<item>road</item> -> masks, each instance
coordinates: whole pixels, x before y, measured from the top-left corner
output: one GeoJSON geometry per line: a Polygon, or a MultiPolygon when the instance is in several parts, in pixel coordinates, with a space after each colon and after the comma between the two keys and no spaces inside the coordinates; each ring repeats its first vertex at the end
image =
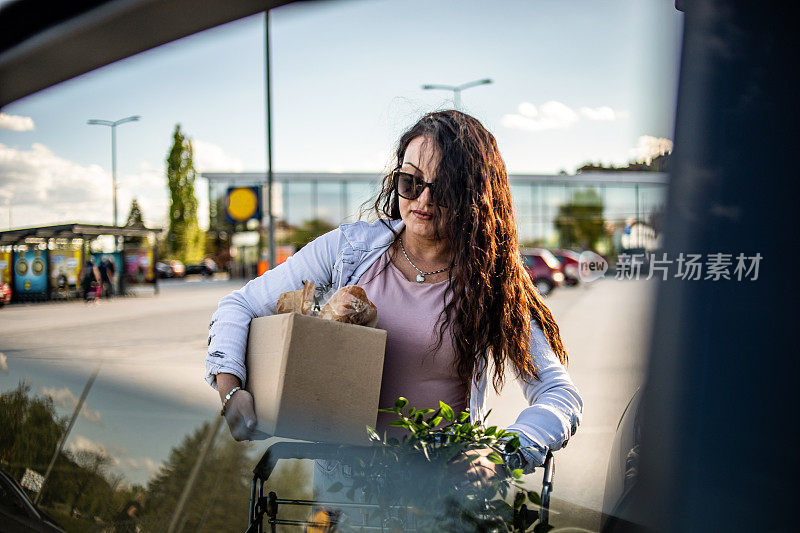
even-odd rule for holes
{"type": "MultiPolygon", "coordinates": [[[[107,449],[125,449],[131,464],[143,464],[145,458],[157,465],[181,436],[218,408],[218,400],[202,379],[208,321],[220,298],[243,283],[234,281],[175,281],[162,284],[161,294],[101,301],[98,305],[70,302],[12,305],[0,311],[0,391],[11,389],[23,378],[38,391],[65,388],[78,397],[84,381],[98,361],[103,361],[101,376],[86,405],[104,420],[98,425],[82,419],[73,431],[83,439],[101,443],[107,449]],[[147,441],[137,420],[156,436],[147,441]],[[161,425],[152,423],[153,412],[161,413],[161,425]],[[131,451],[132,441],[137,441],[137,451],[131,451]]],[[[614,430],[628,399],[642,382],[646,341],[648,337],[655,284],[644,281],[602,280],[581,286],[556,290],[546,301],[558,322],[570,359],[570,373],[582,394],[586,405],[582,424],[567,448],[558,453],[554,497],[591,510],[600,510],[606,466],[614,430]]],[[[500,396],[490,395],[491,423],[503,426],[510,424],[525,406],[521,391],[511,380],[500,396]]],[[[127,469],[130,478],[143,483],[155,468],[127,469]]],[[[536,474],[532,475],[534,486],[539,484],[536,474]]]]}
{"type": "MultiPolygon", "coordinates": [[[[582,424],[565,449],[555,454],[556,470],[553,497],[596,511],[601,510],[604,483],[609,454],[618,421],[631,396],[641,384],[646,370],[646,349],[649,336],[655,284],[647,281],[627,281],[601,280],[575,288],[567,288],[554,293],[546,301],[558,323],[570,360],[569,372],[580,391],[585,405],[582,424]]],[[[511,381],[499,396],[489,397],[492,423],[507,427],[526,405],[519,387],[511,381]]],[[[541,486],[541,472],[528,478],[534,487],[541,486]]],[[[596,522],[596,517],[589,517],[588,522],[596,522]]]]}

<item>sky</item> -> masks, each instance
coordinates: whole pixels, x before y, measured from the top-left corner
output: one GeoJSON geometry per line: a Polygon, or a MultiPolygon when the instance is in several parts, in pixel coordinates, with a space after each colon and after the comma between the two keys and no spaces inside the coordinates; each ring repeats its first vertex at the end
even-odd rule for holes
{"type": "MultiPolygon", "coordinates": [[[[293,4],[273,10],[270,16],[273,99],[273,162],[275,171],[382,172],[401,132],[427,111],[452,107],[451,92],[421,90],[425,83],[454,85],[489,77],[494,82],[462,93],[463,110],[477,117],[495,136],[510,173],[571,173],[586,161],[624,164],[672,138],[682,19],[671,0],[499,1],[341,0],[293,4]]],[[[263,171],[265,167],[264,15],[260,14],[181,39],[89,73],[14,102],[0,110],[0,229],[64,222],[112,222],[111,141],[108,127],[87,125],[89,119],[115,120],[138,114],[142,120],[121,125],[117,132],[120,223],[124,223],[132,198],[138,198],[147,224],[162,227],[168,206],[164,161],[177,123],[193,141],[197,171],[263,171]]],[[[208,224],[206,180],[197,179],[201,226],[208,224]]]]}

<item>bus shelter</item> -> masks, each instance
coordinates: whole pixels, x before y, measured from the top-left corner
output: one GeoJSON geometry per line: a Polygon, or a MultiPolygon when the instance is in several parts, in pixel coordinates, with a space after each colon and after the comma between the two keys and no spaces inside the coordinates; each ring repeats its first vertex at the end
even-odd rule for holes
{"type": "Polygon", "coordinates": [[[91,256],[95,265],[113,263],[114,277],[114,292],[121,295],[129,292],[134,285],[150,285],[158,293],[158,279],[155,265],[156,261],[155,234],[159,229],[140,227],[120,227],[104,225],[72,223],[9,230],[0,232],[0,278],[12,287],[12,301],[38,301],[73,298],[82,296],[82,282],[91,256]],[[114,252],[92,251],[91,242],[102,236],[113,236],[115,241],[114,252]]]}

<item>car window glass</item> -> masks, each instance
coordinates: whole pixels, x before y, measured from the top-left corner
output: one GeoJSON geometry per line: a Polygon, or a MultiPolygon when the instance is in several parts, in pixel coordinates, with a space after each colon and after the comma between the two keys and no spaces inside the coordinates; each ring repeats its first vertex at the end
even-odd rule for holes
{"type": "MultiPolygon", "coordinates": [[[[265,180],[264,15],[260,14],[169,43],[14,102],[0,112],[0,233],[32,227],[70,226],[0,244],[0,279],[7,281],[9,303],[0,300],[0,468],[20,483],[27,470],[31,487],[47,475],[38,505],[60,523],[110,530],[170,531],[215,531],[246,530],[252,468],[273,441],[236,442],[220,419],[220,397],[204,380],[211,317],[220,301],[268,269],[268,206],[271,193],[278,264],[341,223],[374,219],[370,202],[392,164],[394,145],[402,129],[427,111],[457,107],[477,117],[494,136],[508,170],[522,261],[559,327],[570,358],[568,369],[586,403],[583,425],[558,454],[557,498],[597,519],[614,432],[622,410],[642,380],[645,338],[656,280],[648,280],[645,263],[637,276],[618,267],[620,257],[660,251],[682,19],[670,2],[579,2],[579,9],[551,2],[466,2],[455,11],[445,2],[380,2],[299,3],[271,10],[273,167],[276,184],[268,191],[265,180]],[[551,271],[535,250],[593,251],[596,270],[551,271]],[[418,14],[403,40],[386,39],[402,8],[418,14]],[[492,83],[457,91],[422,89],[426,83],[467,83],[472,76],[492,77],[492,83]],[[112,128],[86,121],[140,117],[112,128]],[[102,234],[113,222],[115,196],[119,236],[102,234]]],[[[309,460],[279,466],[270,482],[283,498],[311,498],[314,464],[309,460]]],[[[515,380],[509,378],[499,394],[488,390],[489,425],[508,427],[528,405],[515,380]]],[[[592,530],[591,520],[570,525],[592,530]]]]}

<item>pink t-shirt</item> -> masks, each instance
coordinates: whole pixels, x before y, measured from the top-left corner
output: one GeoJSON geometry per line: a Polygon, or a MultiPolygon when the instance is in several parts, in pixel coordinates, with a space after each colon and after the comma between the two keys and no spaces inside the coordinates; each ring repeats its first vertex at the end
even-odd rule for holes
{"type": "MultiPolygon", "coordinates": [[[[371,301],[377,306],[379,319],[377,327],[388,332],[380,395],[379,407],[393,407],[396,399],[401,396],[407,397],[410,405],[419,409],[427,408],[438,409],[440,400],[451,406],[456,413],[466,409],[467,383],[461,380],[453,366],[454,352],[448,329],[445,333],[441,347],[435,353],[431,351],[438,339],[438,319],[444,307],[444,294],[449,282],[429,283],[419,283],[407,280],[401,271],[391,262],[387,251],[363,274],[357,284],[363,288],[371,301]]],[[[390,413],[378,413],[377,429],[380,434],[396,416],[390,413]]],[[[395,428],[388,432],[397,435],[395,428]]]]}

